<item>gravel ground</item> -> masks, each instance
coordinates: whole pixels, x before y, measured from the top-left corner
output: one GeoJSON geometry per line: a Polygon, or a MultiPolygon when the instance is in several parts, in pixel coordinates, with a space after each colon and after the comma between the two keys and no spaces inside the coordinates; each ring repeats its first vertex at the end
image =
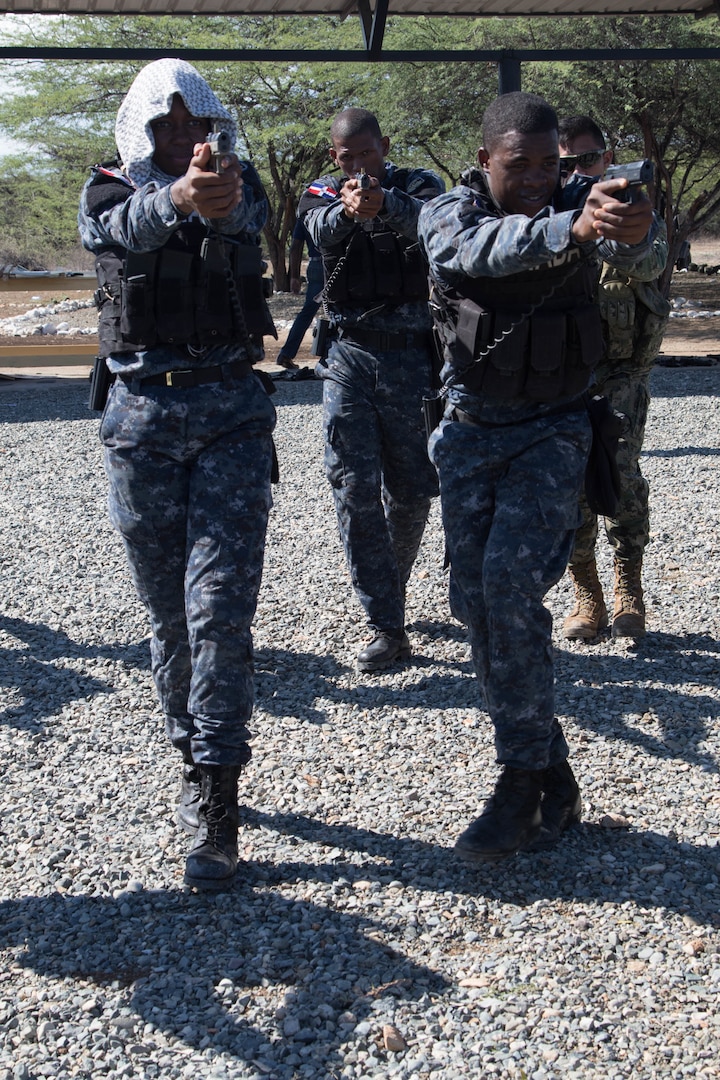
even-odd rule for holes
{"type": "MultiPolygon", "coordinates": [[[[554,615],[559,709],[585,799],[585,823],[550,853],[520,855],[497,867],[468,867],[452,855],[453,840],[478,810],[496,778],[490,721],[479,708],[463,631],[448,613],[437,507],[408,592],[412,661],[383,675],[357,677],[352,664],[365,634],[348,582],[322,466],[318,382],[281,383],[276,395],[282,482],[276,489],[263,588],[256,622],[257,694],[255,756],[243,779],[242,869],[235,888],[214,898],[191,893],[181,885],[186,840],[173,825],[180,766],[165,741],[148,670],[147,627],[106,515],[97,418],[86,411],[84,382],[0,388],[1,525],[0,649],[2,786],[0,790],[0,1080],[60,1077],[219,1080],[545,1078],[613,1080],[720,1076],[719,688],[720,658],[718,451],[720,444],[720,368],[657,369],[643,466],[652,484],[654,532],[645,567],[650,633],[642,643],[566,643],[558,632],[571,593],[566,579],[547,598],[554,615]]],[[[602,578],[611,581],[607,543],[599,548],[602,578]]]]}

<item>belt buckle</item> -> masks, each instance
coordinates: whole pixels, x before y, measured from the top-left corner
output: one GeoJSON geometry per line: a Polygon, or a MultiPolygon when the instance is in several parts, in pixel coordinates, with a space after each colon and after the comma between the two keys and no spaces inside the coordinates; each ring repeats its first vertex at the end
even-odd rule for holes
{"type": "Polygon", "coordinates": [[[180,369],[175,371],[167,371],[165,374],[165,380],[166,386],[173,388],[175,385],[173,378],[176,375],[182,375],[191,373],[193,369],[180,369]]]}

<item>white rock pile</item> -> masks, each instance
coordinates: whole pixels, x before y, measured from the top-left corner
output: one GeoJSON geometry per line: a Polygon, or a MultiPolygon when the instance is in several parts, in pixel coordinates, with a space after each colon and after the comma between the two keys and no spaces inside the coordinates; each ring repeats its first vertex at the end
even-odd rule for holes
{"type": "Polygon", "coordinates": [[[92,300],[75,299],[62,301],[56,304],[45,305],[32,308],[21,314],[0,320],[0,334],[18,337],[26,337],[40,335],[76,336],[81,335],[97,335],[97,314],[92,300]],[[66,318],[69,313],[83,313],[92,308],[92,317],[88,326],[87,315],[78,320],[77,315],[74,323],[66,318]]]}
{"type": "Polygon", "coordinates": [[[707,308],[703,302],[695,299],[689,299],[681,296],[673,297],[671,302],[672,308],[670,312],[670,318],[689,318],[693,319],[702,318],[708,318],[720,316],[720,309],[707,308]]]}

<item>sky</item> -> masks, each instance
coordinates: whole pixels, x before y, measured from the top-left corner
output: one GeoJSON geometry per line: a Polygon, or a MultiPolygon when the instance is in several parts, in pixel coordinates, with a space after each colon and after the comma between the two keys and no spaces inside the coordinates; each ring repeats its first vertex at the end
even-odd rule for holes
{"type": "Polygon", "coordinates": [[[17,154],[22,152],[27,149],[28,145],[20,140],[15,140],[8,136],[0,134],[0,158],[10,154],[17,154]]]}

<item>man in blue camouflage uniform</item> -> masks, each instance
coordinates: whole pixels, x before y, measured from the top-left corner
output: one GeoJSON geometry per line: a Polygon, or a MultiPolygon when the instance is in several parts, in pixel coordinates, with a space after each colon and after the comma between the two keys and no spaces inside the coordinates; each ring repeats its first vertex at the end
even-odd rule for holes
{"type": "Polygon", "coordinates": [[[333,489],[340,531],[355,590],[374,636],[357,658],[358,672],[379,670],[411,654],[405,627],[405,590],[427,521],[432,497],[437,494],[437,478],[428,457],[420,404],[432,382],[432,330],[427,304],[427,271],[417,243],[417,223],[420,206],[445,190],[441,180],[433,171],[399,168],[386,160],[390,140],[382,135],[375,115],[353,107],[338,114],[331,127],[331,158],[343,172],[343,177],[325,176],[311,184],[299,203],[299,214],[323,257],[325,280],[323,311],[330,320],[332,342],[327,358],[320,360],[316,373],[324,380],[323,411],[326,474],[333,489]]]}
{"type": "Polygon", "coordinates": [[[253,706],[252,623],[261,576],[270,497],[275,410],[252,366],[262,334],[274,331],[262,294],[259,234],[267,215],[267,203],[256,172],[232,153],[236,125],[204,80],[184,61],[163,59],[146,66],[136,78],[118,112],[115,135],[122,167],[97,167],[82,191],[79,224],[83,245],[97,256],[100,350],[114,379],[101,424],[112,523],[122,537],[135,586],[150,615],[152,670],[170,740],[185,759],[179,822],[196,835],[184,870],[186,884],[216,889],[232,879],[237,867],[238,776],[250,757],[248,725],[253,706]],[[213,159],[207,132],[222,128],[229,145],[213,159]]]}
{"type": "MultiPolygon", "coordinates": [[[[605,532],[614,554],[615,579],[612,636],[636,639],[645,635],[645,609],[641,577],[644,552],[649,540],[649,485],[641,471],[640,460],[650,400],[649,375],[659,351],[669,316],[670,304],[661,293],[656,280],[639,279],[610,265],[604,266],[598,293],[606,347],[604,357],[596,371],[597,391],[606,396],[613,408],[627,417],[627,426],[618,448],[617,463],[621,479],[621,494],[615,515],[604,519],[605,532]]],[[[608,614],[597,570],[595,554],[599,518],[581,498],[582,521],[576,533],[568,568],[575,592],[575,604],[563,623],[563,633],[567,639],[593,639],[608,623],[608,614]]],[[[612,160],[612,151],[607,149],[603,133],[590,116],[573,116],[560,122],[561,168],[570,175],[565,189],[570,191],[574,182],[583,183],[588,177],[600,179],[612,160]]],[[[663,222],[653,244],[663,260],[667,260],[668,242],[663,222]]]]}
{"type": "Polygon", "coordinates": [[[482,813],[461,835],[455,848],[465,858],[495,862],[524,847],[552,842],[581,817],[581,795],[567,760],[568,747],[555,713],[550,612],[543,605],[544,594],[562,577],[578,520],[578,502],[591,438],[589,421],[582,397],[601,354],[601,325],[595,297],[600,258],[638,274],[640,263],[652,261],[653,214],[647,198],[630,205],[615,198],[627,181],[610,181],[587,188],[583,207],[555,209],[559,192],[558,116],[542,98],[518,92],[498,97],[483,117],[482,175],[475,189],[461,185],[422,209],[418,230],[432,269],[431,306],[444,347],[443,379],[448,401],[445,416],[431,437],[430,451],[439,473],[442,510],[452,568],[455,608],[468,626],[474,665],[495,730],[497,756],[504,769],[482,813]]]}

